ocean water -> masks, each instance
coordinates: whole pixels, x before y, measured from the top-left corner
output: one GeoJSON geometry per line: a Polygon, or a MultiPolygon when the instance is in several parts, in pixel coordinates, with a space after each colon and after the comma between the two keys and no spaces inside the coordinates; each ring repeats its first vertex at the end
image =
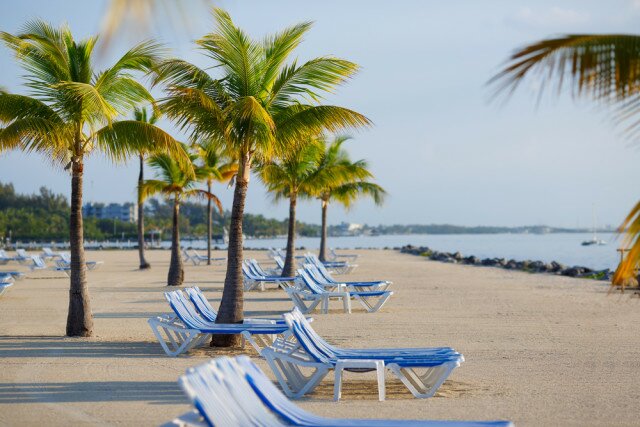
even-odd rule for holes
{"type": "MultiPolygon", "coordinates": [[[[556,261],[568,265],[578,265],[596,269],[615,269],[621,256],[616,250],[620,245],[621,239],[616,234],[608,233],[599,234],[599,238],[607,241],[606,245],[581,246],[581,242],[592,238],[590,233],[557,233],[553,234],[493,234],[471,235],[397,235],[338,237],[329,237],[329,246],[338,249],[399,247],[409,244],[416,246],[427,246],[434,250],[450,252],[460,251],[464,256],[474,255],[481,258],[497,257],[520,260],[540,260],[546,262],[556,261]]],[[[287,241],[283,238],[275,239],[245,239],[245,248],[284,248],[287,241]]],[[[309,238],[301,237],[296,239],[296,246],[312,250],[319,249],[319,238],[309,238]]],[[[206,242],[201,240],[183,241],[185,246],[202,249],[206,247],[206,242]]],[[[163,242],[163,246],[170,245],[170,242],[163,242]]]]}

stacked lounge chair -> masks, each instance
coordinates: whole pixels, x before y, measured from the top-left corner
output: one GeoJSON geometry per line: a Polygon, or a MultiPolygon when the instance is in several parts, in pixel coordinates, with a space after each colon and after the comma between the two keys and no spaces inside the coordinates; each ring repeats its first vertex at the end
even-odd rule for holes
{"type": "Polygon", "coordinates": [[[341,419],[321,417],[306,411],[294,404],[276,388],[259,368],[246,355],[235,358],[221,357],[200,366],[190,369],[179,379],[179,383],[191,401],[195,409],[177,418],[164,426],[270,426],[345,427],[467,427],[513,427],[509,421],[449,421],[358,419],[341,419]]]}
{"type": "MultiPolygon", "coordinates": [[[[69,253],[59,253],[59,260],[56,261],[57,266],[63,268],[70,268],[71,264],[71,259],[69,253]]],[[[85,264],[88,270],[95,270],[105,263],[102,261],[86,261],[85,264]]]]}

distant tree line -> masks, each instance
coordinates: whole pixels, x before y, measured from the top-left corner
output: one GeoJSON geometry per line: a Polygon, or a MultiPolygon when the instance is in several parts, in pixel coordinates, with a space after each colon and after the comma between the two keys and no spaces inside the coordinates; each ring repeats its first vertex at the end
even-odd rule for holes
{"type": "MultiPolygon", "coordinates": [[[[37,194],[27,195],[16,193],[13,184],[0,184],[0,238],[4,239],[11,236],[12,240],[69,240],[69,202],[65,196],[57,194],[42,186],[37,194]]],[[[84,217],[85,236],[86,240],[104,240],[117,238],[136,239],[136,224],[119,220],[84,217]]],[[[254,237],[269,237],[287,235],[287,219],[280,220],[271,218],[266,218],[262,215],[247,214],[243,221],[243,230],[246,235],[254,237]]],[[[186,201],[181,208],[180,227],[184,237],[201,237],[206,235],[206,205],[186,201]]],[[[169,238],[171,230],[172,206],[157,199],[149,199],[145,204],[148,232],[159,230],[164,238],[169,238]]],[[[231,212],[225,211],[222,216],[214,210],[213,215],[213,234],[223,235],[223,227],[229,227],[231,212]]],[[[298,222],[298,233],[302,236],[312,237],[319,236],[320,226],[298,222]]]]}

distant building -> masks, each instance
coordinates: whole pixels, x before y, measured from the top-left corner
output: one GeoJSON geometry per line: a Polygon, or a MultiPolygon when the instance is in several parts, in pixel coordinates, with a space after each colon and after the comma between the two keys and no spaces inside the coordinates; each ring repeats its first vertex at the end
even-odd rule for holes
{"type": "Polygon", "coordinates": [[[362,233],[364,225],[360,224],[342,222],[342,223],[334,227],[334,231],[336,235],[341,236],[349,236],[358,235],[362,233]]]}
{"type": "Polygon", "coordinates": [[[137,209],[135,204],[131,203],[117,204],[119,203],[111,203],[107,205],[100,203],[86,203],[83,207],[83,216],[88,217],[94,217],[100,219],[117,219],[126,222],[137,222],[137,209]]]}

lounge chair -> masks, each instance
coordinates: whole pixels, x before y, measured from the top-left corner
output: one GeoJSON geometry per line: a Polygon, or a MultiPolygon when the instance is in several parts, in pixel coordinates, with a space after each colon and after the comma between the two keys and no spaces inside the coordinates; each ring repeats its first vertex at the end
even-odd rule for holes
{"type": "Polygon", "coordinates": [[[274,321],[261,323],[247,322],[240,324],[219,324],[203,318],[189,300],[179,291],[172,291],[164,294],[174,314],[149,318],[148,322],[153,332],[166,354],[170,356],[176,356],[206,342],[211,334],[242,334],[258,352],[265,345],[270,345],[279,334],[284,339],[289,334],[287,325],[278,324],[274,321]]]}
{"type": "Polygon", "coordinates": [[[13,279],[9,276],[3,276],[1,277],[0,278],[0,296],[2,296],[8,289],[10,287],[13,285],[13,279]]]}
{"type": "Polygon", "coordinates": [[[264,291],[265,289],[265,285],[270,284],[286,288],[297,279],[294,277],[266,276],[258,274],[254,269],[252,265],[248,260],[243,260],[242,269],[244,280],[244,290],[249,291],[257,289],[264,291]]]}
{"type": "MultiPolygon", "coordinates": [[[[70,268],[71,264],[71,259],[69,253],[64,253],[60,253],[60,259],[56,263],[58,267],[65,268],[70,268]]],[[[105,263],[102,261],[85,261],[85,265],[86,265],[88,270],[95,270],[105,263]]]]}
{"type": "Polygon", "coordinates": [[[16,256],[12,259],[16,261],[17,261],[21,264],[23,264],[31,260],[31,255],[28,254],[25,249],[16,249],[16,256]]]}
{"type": "Polygon", "coordinates": [[[328,313],[330,299],[335,299],[342,301],[344,312],[351,313],[351,297],[360,303],[369,312],[376,312],[386,303],[393,293],[392,291],[350,291],[347,286],[340,285],[334,290],[328,290],[313,280],[313,279],[305,270],[299,269],[296,283],[299,287],[287,288],[285,289],[298,309],[305,313],[311,312],[320,304],[323,313],[328,313]]]}
{"type": "Polygon", "coordinates": [[[333,288],[341,286],[345,286],[350,289],[358,291],[377,290],[385,290],[393,283],[389,281],[380,281],[358,282],[354,281],[350,282],[341,282],[335,281],[331,275],[327,272],[327,275],[323,274],[316,265],[306,263],[304,267],[308,274],[319,284],[327,288],[333,288]]]}
{"type": "Polygon", "coordinates": [[[43,249],[42,253],[40,255],[45,261],[49,259],[52,259],[61,258],[62,254],[61,252],[54,252],[51,248],[47,247],[43,247],[42,249],[43,249]]]}
{"type": "Polygon", "coordinates": [[[177,418],[164,426],[276,426],[335,427],[488,427],[513,427],[509,421],[449,421],[361,419],[342,419],[321,417],[306,411],[296,405],[280,392],[262,371],[246,355],[234,358],[220,357],[200,366],[187,370],[186,374],[179,379],[179,383],[196,409],[177,418]]]}
{"type": "Polygon", "coordinates": [[[187,248],[182,248],[185,261],[191,261],[195,265],[199,265],[203,262],[210,260],[214,263],[221,263],[227,260],[223,257],[213,257],[209,258],[205,255],[201,255],[194,249],[190,249],[191,253],[187,248]]]}
{"type": "Polygon", "coordinates": [[[340,261],[341,262],[323,262],[318,259],[316,255],[311,253],[307,253],[304,257],[306,263],[313,264],[319,266],[323,266],[325,269],[333,271],[336,274],[348,274],[354,271],[358,266],[358,265],[340,261]]]}
{"type": "Polygon", "coordinates": [[[49,267],[41,257],[37,255],[30,256],[32,263],[29,267],[31,271],[42,270],[49,270],[61,272],[70,277],[70,270],[71,270],[70,266],[55,266],[49,267]]]}
{"type": "Polygon", "coordinates": [[[274,276],[278,276],[282,273],[282,269],[277,265],[274,267],[265,269],[256,259],[248,259],[253,269],[253,271],[262,276],[267,276],[265,277],[274,276]]]}
{"type": "MultiPolygon", "coordinates": [[[[380,374],[380,366],[389,370],[402,381],[412,394],[419,399],[433,396],[452,371],[464,361],[464,356],[447,347],[420,349],[389,349],[353,351],[326,345],[324,340],[320,340],[309,324],[299,317],[292,314],[284,314],[285,319],[298,345],[292,345],[290,341],[274,341],[274,345],[264,349],[260,352],[271,368],[284,391],[289,397],[298,398],[313,390],[331,370],[335,370],[336,397],[339,397],[342,370],[353,370],[357,372],[378,371],[378,382],[384,381],[384,373],[380,374]],[[302,370],[313,370],[310,375],[302,370]]],[[[384,400],[384,394],[382,389],[380,399],[384,400]]]]}
{"type": "Polygon", "coordinates": [[[21,280],[25,278],[25,274],[23,272],[17,271],[0,271],[0,276],[9,276],[11,277],[15,280],[21,280]]]}
{"type": "Polygon", "coordinates": [[[329,252],[329,257],[328,261],[340,261],[341,258],[353,261],[357,260],[360,256],[357,254],[340,254],[336,253],[334,249],[330,247],[329,252]]]}
{"type": "Polygon", "coordinates": [[[17,258],[9,256],[4,249],[0,249],[0,265],[6,265],[8,262],[17,260],[15,259],[17,258]]]}

